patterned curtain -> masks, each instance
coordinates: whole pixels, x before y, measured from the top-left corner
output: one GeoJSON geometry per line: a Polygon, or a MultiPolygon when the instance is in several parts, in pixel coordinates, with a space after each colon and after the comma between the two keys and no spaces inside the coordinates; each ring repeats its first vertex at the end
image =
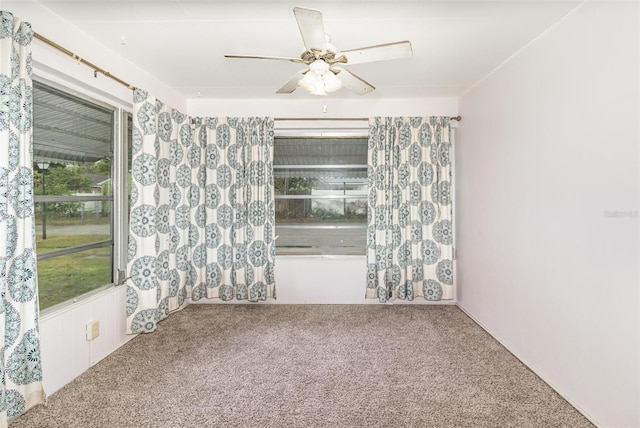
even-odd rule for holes
{"type": "Polygon", "coordinates": [[[169,312],[183,307],[189,299],[213,298],[258,301],[275,296],[274,269],[275,250],[274,241],[275,214],[272,191],[273,120],[266,118],[216,118],[192,119],[160,102],[141,89],[134,92],[134,116],[130,234],[128,257],[128,271],[131,278],[127,290],[127,332],[134,333],[154,331],[158,322],[168,316],[169,312]]]}
{"type": "Polygon", "coordinates": [[[209,118],[200,122],[196,132],[203,149],[203,166],[205,179],[204,212],[199,214],[198,219],[203,225],[205,242],[198,247],[194,259],[201,271],[201,280],[194,289],[192,297],[195,301],[202,297],[256,301],[275,297],[274,265],[275,257],[275,206],[273,191],[273,120],[268,118],[209,118]]]}
{"type": "Polygon", "coordinates": [[[381,303],[398,298],[412,300],[417,296],[430,300],[453,299],[452,229],[451,168],[451,132],[448,117],[406,118],[377,117],[370,119],[368,158],[368,178],[367,288],[366,298],[378,298],[381,303]]]}
{"type": "Polygon", "coordinates": [[[7,421],[33,406],[44,402],[38,323],[38,307],[33,188],[32,143],[32,109],[33,105],[31,44],[34,33],[29,23],[21,21],[8,12],[0,11],[0,242],[0,287],[2,294],[0,317],[0,330],[4,336],[4,345],[0,354],[0,427],[7,427],[7,421]]]}

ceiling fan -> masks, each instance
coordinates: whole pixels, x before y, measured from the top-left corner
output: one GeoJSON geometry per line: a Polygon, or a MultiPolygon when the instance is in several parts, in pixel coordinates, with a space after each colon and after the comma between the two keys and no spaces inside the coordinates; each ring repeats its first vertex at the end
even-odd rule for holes
{"type": "Polygon", "coordinates": [[[305,50],[298,58],[232,54],[224,54],[226,58],[281,60],[304,64],[308,67],[299,71],[277,91],[278,95],[292,93],[299,85],[313,95],[325,95],[330,92],[334,92],[343,86],[361,95],[371,92],[376,88],[351,72],[339,66],[339,64],[356,64],[410,57],[412,53],[411,42],[405,41],[369,46],[340,52],[330,41],[329,36],[325,33],[322,15],[320,11],[296,7],[293,9],[303,41],[305,50]]]}

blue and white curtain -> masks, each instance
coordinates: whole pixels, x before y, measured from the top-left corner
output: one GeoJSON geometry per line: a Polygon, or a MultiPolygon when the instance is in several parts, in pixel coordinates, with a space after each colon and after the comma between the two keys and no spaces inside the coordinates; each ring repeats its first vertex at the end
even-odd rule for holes
{"type": "Polygon", "coordinates": [[[367,244],[367,298],[377,298],[382,303],[396,298],[411,300],[419,296],[429,300],[453,299],[453,263],[452,208],[451,131],[448,117],[377,117],[370,119],[368,158],[368,221],[367,244]]]}
{"type": "Polygon", "coordinates": [[[0,357],[0,427],[6,427],[9,420],[33,406],[45,402],[42,384],[42,369],[38,325],[38,293],[36,264],[32,153],[32,116],[33,106],[31,46],[33,31],[29,23],[22,21],[8,12],[0,10],[0,244],[0,289],[2,296],[0,303],[0,331],[4,339],[0,357]]]}
{"type": "Polygon", "coordinates": [[[170,311],[183,307],[189,299],[213,298],[257,301],[275,297],[274,265],[275,255],[274,231],[275,213],[273,198],[273,120],[268,118],[191,118],[167,106],[142,90],[134,91],[134,114],[130,235],[127,272],[131,276],[127,290],[127,333],[151,332],[155,330],[157,322],[167,317],[170,311]]]}

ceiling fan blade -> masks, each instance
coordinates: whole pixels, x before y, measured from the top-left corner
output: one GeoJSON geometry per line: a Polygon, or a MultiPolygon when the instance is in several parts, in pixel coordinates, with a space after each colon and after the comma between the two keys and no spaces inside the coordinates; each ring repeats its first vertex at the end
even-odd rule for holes
{"type": "Polygon", "coordinates": [[[277,60],[281,60],[293,62],[298,63],[304,63],[303,59],[297,58],[284,57],[266,56],[253,55],[231,54],[225,54],[224,57],[227,58],[251,59],[256,59],[277,60]]]}
{"type": "Polygon", "coordinates": [[[363,95],[373,91],[376,88],[361,78],[350,72],[346,70],[339,67],[334,67],[330,70],[338,71],[337,77],[343,82],[343,86],[355,92],[360,95],[363,95]]]}
{"type": "Polygon", "coordinates": [[[340,52],[347,58],[347,64],[355,64],[411,57],[412,55],[412,49],[410,41],[403,41],[401,42],[397,42],[372,46],[340,52]]]}
{"type": "Polygon", "coordinates": [[[309,9],[295,7],[293,9],[304,44],[305,47],[308,51],[317,50],[322,52],[326,51],[326,41],[322,15],[320,11],[309,9]]]}
{"type": "Polygon", "coordinates": [[[275,93],[280,94],[287,94],[291,93],[297,89],[298,85],[298,81],[303,78],[304,74],[309,70],[307,69],[303,69],[297,73],[286,83],[275,93]]]}

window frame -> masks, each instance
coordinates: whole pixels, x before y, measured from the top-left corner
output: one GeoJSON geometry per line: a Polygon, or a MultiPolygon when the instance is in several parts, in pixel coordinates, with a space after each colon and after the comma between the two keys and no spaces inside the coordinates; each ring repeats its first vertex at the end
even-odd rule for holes
{"type": "MultiPolygon", "coordinates": [[[[124,274],[126,270],[128,238],[128,194],[127,190],[128,176],[128,155],[130,139],[127,126],[128,118],[132,116],[131,110],[97,99],[96,97],[42,77],[35,75],[32,79],[35,85],[47,86],[57,91],[95,105],[110,111],[112,116],[111,131],[111,183],[112,195],[85,195],[81,196],[67,195],[34,195],[34,205],[39,203],[68,202],[111,201],[111,212],[110,231],[111,239],[52,251],[37,255],[37,263],[60,256],[76,253],[96,248],[111,246],[111,281],[84,293],[75,296],[67,300],[40,310],[41,315],[46,315],[66,308],[78,302],[88,299],[92,296],[121,285],[125,282],[124,274]]],[[[57,148],[65,145],[57,143],[57,148]]],[[[36,162],[35,154],[32,161],[36,162]]],[[[34,147],[36,142],[34,138],[34,147]]]]}

